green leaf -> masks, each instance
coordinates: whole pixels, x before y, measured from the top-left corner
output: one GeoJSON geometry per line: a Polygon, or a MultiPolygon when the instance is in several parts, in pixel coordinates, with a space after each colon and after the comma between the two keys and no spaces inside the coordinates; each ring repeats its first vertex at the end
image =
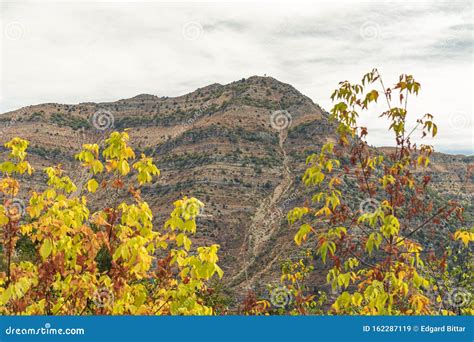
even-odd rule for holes
{"type": "Polygon", "coordinates": [[[328,246],[327,242],[324,242],[321,246],[319,250],[323,263],[326,263],[326,258],[327,254],[328,246]]]}
{"type": "Polygon", "coordinates": [[[41,256],[43,259],[44,260],[51,254],[53,246],[51,239],[46,239],[40,248],[39,252],[41,256]]]}

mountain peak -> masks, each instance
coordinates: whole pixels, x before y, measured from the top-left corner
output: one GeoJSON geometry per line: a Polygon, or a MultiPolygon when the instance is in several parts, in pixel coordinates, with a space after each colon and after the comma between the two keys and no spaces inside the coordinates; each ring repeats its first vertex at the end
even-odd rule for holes
{"type": "Polygon", "coordinates": [[[147,94],[143,93],[145,94],[140,94],[133,97],[127,100],[135,100],[139,101],[146,100],[157,100],[158,98],[157,96],[149,94],[147,94]]]}

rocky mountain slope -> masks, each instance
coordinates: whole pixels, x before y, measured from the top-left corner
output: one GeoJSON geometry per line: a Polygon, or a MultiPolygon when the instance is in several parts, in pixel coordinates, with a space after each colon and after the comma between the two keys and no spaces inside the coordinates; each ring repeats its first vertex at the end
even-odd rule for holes
{"type": "MultiPolygon", "coordinates": [[[[175,98],[144,95],[108,103],[81,103],[76,105],[50,104],[34,105],[0,115],[0,145],[16,135],[31,141],[30,159],[37,170],[60,161],[72,174],[80,185],[84,180],[85,174],[78,172],[73,157],[83,143],[100,141],[111,130],[129,129],[132,147],[154,157],[162,173],[157,182],[144,188],[142,192],[152,207],[159,228],[171,209],[172,202],[183,195],[195,196],[207,205],[199,220],[198,243],[217,243],[221,245],[221,264],[225,272],[225,284],[240,293],[245,288],[277,279],[280,259],[290,257],[294,250],[293,237],[296,227],[289,227],[285,219],[287,210],[302,203],[309,197],[300,180],[304,172],[306,156],[330,140],[336,140],[326,114],[318,105],[289,85],[268,77],[255,76],[225,85],[214,84],[175,98]]],[[[473,163],[474,157],[435,154],[432,167],[436,188],[447,195],[461,194],[471,201],[472,179],[468,187],[460,185],[467,165],[473,163]]],[[[39,181],[42,176],[38,173],[35,180],[39,181]]],[[[97,198],[105,202],[109,198],[97,198]]],[[[37,186],[32,181],[31,188],[37,186]]]]}

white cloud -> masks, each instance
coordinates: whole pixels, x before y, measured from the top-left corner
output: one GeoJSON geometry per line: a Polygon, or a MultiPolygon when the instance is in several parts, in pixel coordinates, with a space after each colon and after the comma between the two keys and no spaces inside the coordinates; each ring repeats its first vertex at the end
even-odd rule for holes
{"type": "MultiPolygon", "coordinates": [[[[227,83],[244,77],[267,74],[292,85],[326,109],[331,107],[330,94],[340,80],[356,81],[375,66],[385,75],[386,83],[394,83],[401,72],[413,74],[422,84],[422,92],[418,99],[410,101],[413,114],[433,113],[441,129],[435,147],[441,151],[474,153],[472,132],[473,86],[472,72],[473,34],[472,3],[427,1],[405,3],[401,1],[357,2],[248,2],[190,3],[104,1],[100,2],[68,1],[62,2],[2,2],[2,47],[0,55],[2,61],[0,113],[27,105],[46,102],[73,103],[88,101],[112,101],[144,93],[171,96],[180,95],[211,83],[227,83]],[[202,32],[196,36],[196,30],[183,34],[183,26],[190,22],[198,24],[190,28],[202,27],[202,32]]],[[[375,133],[370,142],[379,146],[391,142],[376,123],[374,111],[361,119],[375,133]]]]}

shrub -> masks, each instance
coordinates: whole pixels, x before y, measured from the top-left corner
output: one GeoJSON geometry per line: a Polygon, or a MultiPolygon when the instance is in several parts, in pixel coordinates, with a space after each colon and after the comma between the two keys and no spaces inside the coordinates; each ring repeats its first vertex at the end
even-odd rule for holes
{"type": "Polygon", "coordinates": [[[89,172],[90,177],[84,188],[78,188],[59,166],[45,168],[47,179],[45,191],[30,193],[28,206],[16,198],[21,189],[20,179],[35,172],[26,159],[28,142],[17,137],[4,145],[10,150],[9,159],[0,164],[3,176],[0,180],[0,190],[4,198],[0,211],[0,221],[2,250],[5,262],[0,277],[0,314],[59,315],[121,314],[147,314],[152,315],[175,314],[214,314],[213,308],[207,304],[208,282],[216,273],[222,278],[222,271],[217,264],[219,245],[193,248],[190,237],[196,232],[196,218],[203,204],[198,199],[185,197],[174,203],[174,210],[162,229],[155,230],[152,223],[153,215],[147,203],[140,198],[140,186],[151,182],[160,174],[152,159],[142,155],[139,159],[129,146],[127,133],[113,132],[106,141],[102,152],[97,144],[86,144],[76,157],[89,172]],[[114,204],[92,212],[89,204],[96,191],[113,199],[114,204]],[[16,260],[15,251],[23,240],[27,240],[33,253],[30,260],[16,260]],[[124,197],[128,197],[128,201],[118,201],[124,197]]]}

